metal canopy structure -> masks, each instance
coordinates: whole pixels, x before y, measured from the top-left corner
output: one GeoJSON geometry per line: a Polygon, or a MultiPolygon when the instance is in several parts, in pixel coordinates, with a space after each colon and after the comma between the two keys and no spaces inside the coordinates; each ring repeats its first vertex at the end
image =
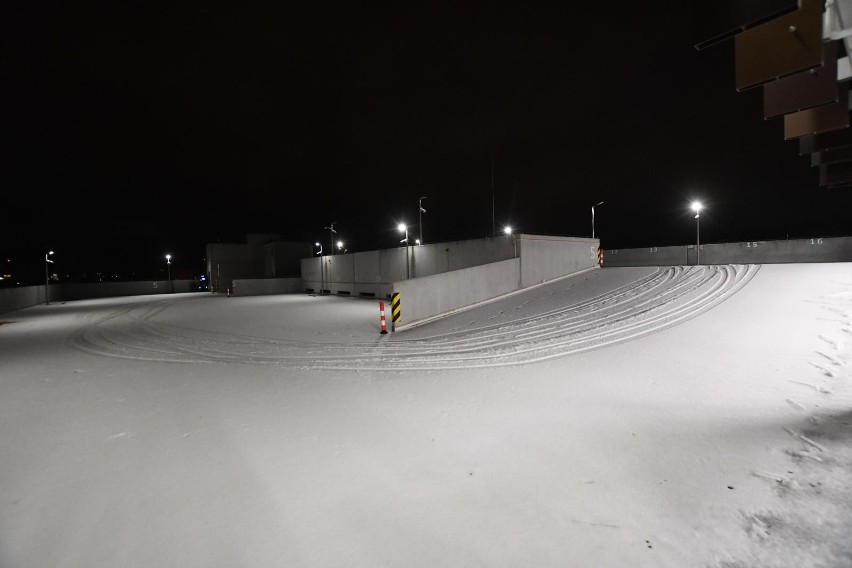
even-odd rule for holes
{"type": "Polygon", "coordinates": [[[711,0],[693,0],[694,30],[694,46],[698,51],[731,39],[735,44],[736,90],[742,91],[763,87],[765,120],[784,118],[784,140],[798,140],[800,155],[810,155],[811,166],[819,169],[820,185],[824,187],[852,187],[852,123],[850,119],[852,96],[849,92],[849,82],[852,78],[852,0],[746,0],[723,2],[711,0]]]}

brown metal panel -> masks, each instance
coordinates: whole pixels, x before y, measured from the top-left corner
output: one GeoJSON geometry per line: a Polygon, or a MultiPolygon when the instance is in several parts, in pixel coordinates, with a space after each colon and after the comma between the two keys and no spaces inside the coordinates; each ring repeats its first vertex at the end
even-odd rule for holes
{"type": "Polygon", "coordinates": [[[763,84],[764,100],[764,117],[768,119],[795,112],[839,101],[839,93],[837,79],[837,67],[838,41],[834,41],[823,44],[822,66],[763,84]]]}
{"type": "Polygon", "coordinates": [[[840,186],[852,184],[852,163],[842,163],[831,165],[823,165],[819,166],[820,170],[820,186],[840,186]]]}
{"type": "Polygon", "coordinates": [[[798,0],[693,0],[692,5],[694,47],[700,50],[728,39],[744,30],[758,25],[778,16],[794,11],[798,8],[798,0]]]}
{"type": "Polygon", "coordinates": [[[811,154],[811,165],[813,166],[822,165],[852,161],[852,146],[848,146],[822,151],[811,154]]]}
{"type": "Polygon", "coordinates": [[[852,129],[847,128],[835,131],[800,137],[799,140],[799,155],[812,154],[819,151],[851,145],[852,145],[852,129]]]}
{"type": "Polygon", "coordinates": [[[822,24],[823,0],[801,0],[800,8],[792,13],[781,16],[739,34],[735,37],[736,89],[740,91],[757,86],[772,80],[816,67],[822,64],[822,24]]]}
{"type": "Polygon", "coordinates": [[[841,101],[802,111],[784,115],[784,139],[788,140],[803,136],[848,128],[850,124],[849,119],[848,85],[844,83],[838,84],[841,101]]]}

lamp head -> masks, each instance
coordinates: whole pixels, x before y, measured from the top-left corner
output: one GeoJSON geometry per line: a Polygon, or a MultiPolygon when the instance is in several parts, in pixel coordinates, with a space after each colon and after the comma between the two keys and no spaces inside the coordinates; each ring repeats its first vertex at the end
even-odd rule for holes
{"type": "Polygon", "coordinates": [[[506,226],[503,230],[504,234],[509,235],[513,234],[512,233],[512,229],[510,226],[506,226]]]}
{"type": "Polygon", "coordinates": [[[701,202],[697,201],[693,201],[691,205],[691,209],[693,210],[697,213],[699,213],[703,206],[702,206],[701,202]]]}
{"type": "Polygon", "coordinates": [[[397,228],[401,232],[405,232],[407,228],[405,224],[404,223],[400,223],[397,228]]]}

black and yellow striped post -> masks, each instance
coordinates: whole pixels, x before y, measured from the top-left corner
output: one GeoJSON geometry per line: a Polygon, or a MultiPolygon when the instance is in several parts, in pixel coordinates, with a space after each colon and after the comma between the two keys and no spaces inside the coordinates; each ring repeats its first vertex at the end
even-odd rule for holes
{"type": "Polygon", "coordinates": [[[401,321],[401,294],[397,292],[393,292],[391,295],[391,304],[392,322],[391,331],[395,333],[395,324],[401,321]]]}

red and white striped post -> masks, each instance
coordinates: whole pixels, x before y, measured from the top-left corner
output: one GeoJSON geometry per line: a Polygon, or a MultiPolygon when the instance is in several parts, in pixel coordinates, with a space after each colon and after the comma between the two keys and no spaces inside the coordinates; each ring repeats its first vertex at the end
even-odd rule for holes
{"type": "Polygon", "coordinates": [[[384,302],[380,300],[380,306],[381,328],[381,334],[387,334],[385,313],[384,302]]]}

